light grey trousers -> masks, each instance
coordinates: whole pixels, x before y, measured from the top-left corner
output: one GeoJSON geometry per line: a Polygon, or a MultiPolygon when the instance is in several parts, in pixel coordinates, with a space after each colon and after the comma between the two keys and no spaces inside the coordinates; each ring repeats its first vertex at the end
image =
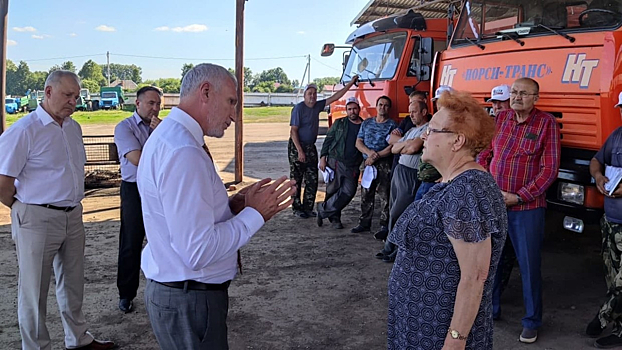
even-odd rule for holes
{"type": "Polygon", "coordinates": [[[15,200],[11,212],[12,235],[16,245],[19,270],[18,291],[18,317],[23,349],[51,349],[50,336],[46,325],[47,301],[52,269],[56,279],[56,295],[65,335],[65,346],[70,349],[90,344],[94,338],[87,331],[87,325],[82,309],[84,290],[84,263],[85,233],[82,218],[82,206],[80,205],[70,212],[66,212],[22,203],[15,200]]]}
{"type": "Polygon", "coordinates": [[[145,291],[145,304],[154,333],[161,349],[166,350],[228,350],[226,317],[228,313],[228,290],[210,290],[206,291],[186,290],[168,287],[148,279],[145,291]]]}

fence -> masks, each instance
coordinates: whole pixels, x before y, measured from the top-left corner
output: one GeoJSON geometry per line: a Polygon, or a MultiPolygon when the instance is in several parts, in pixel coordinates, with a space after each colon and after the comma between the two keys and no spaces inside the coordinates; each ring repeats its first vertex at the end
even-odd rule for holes
{"type": "Polygon", "coordinates": [[[114,136],[106,135],[100,136],[83,136],[83,140],[86,153],[85,176],[85,188],[91,188],[112,187],[119,186],[121,181],[121,177],[117,149],[114,140],[114,136]]]}

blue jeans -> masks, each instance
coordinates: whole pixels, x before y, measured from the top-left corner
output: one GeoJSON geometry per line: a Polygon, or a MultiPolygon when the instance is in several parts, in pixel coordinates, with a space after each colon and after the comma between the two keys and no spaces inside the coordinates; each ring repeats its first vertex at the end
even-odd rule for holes
{"type": "MultiPolygon", "coordinates": [[[[522,327],[530,329],[537,329],[541,327],[542,321],[542,291],[541,268],[541,247],[544,236],[545,218],[545,207],[522,211],[508,211],[508,237],[511,241],[515,251],[521,274],[524,306],[526,313],[522,320],[522,327]]],[[[502,267],[501,263],[497,269],[493,286],[493,315],[497,318],[500,314],[500,303],[502,272],[502,267]]]]}

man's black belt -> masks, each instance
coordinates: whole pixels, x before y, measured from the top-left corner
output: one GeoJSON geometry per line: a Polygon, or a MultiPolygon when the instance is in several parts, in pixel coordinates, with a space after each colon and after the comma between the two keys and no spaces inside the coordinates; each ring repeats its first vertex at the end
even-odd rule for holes
{"type": "Polygon", "coordinates": [[[153,280],[152,281],[165,286],[178,289],[191,290],[207,291],[208,290],[227,290],[229,286],[231,281],[227,281],[223,283],[219,284],[213,284],[203,283],[192,280],[183,281],[177,282],[160,282],[153,280]]]}
{"type": "Polygon", "coordinates": [[[56,206],[49,204],[36,204],[36,205],[50,209],[57,210],[65,212],[69,212],[73,211],[76,207],[77,206],[69,207],[64,207],[56,206]]]}

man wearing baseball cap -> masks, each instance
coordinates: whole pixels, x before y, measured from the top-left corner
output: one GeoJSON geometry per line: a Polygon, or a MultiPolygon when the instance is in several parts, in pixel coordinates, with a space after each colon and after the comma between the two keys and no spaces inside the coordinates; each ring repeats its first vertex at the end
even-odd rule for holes
{"type": "Polygon", "coordinates": [[[334,179],[327,183],[325,200],[317,206],[317,225],[322,227],[324,218],[328,218],[333,229],[344,229],[341,220],[341,212],[350,202],[356,194],[360,172],[360,165],[363,159],[361,153],[356,147],[356,140],[363,119],[359,116],[360,106],[356,97],[349,97],[346,101],[346,108],[347,118],[340,118],[335,121],[327,133],[321,149],[319,167],[324,172],[327,166],[334,170],[335,174],[334,179]]]}
{"type": "Polygon", "coordinates": [[[492,106],[492,113],[495,117],[501,111],[510,109],[510,87],[507,85],[500,85],[495,87],[491,91],[491,97],[485,101],[487,102],[491,102],[492,106]]]}
{"type": "MultiPolygon", "coordinates": [[[[612,334],[596,340],[594,345],[599,348],[609,348],[622,346],[622,316],[618,309],[622,302],[622,266],[621,262],[622,254],[617,246],[622,238],[622,185],[618,184],[612,189],[607,190],[605,185],[613,179],[607,176],[611,176],[607,168],[622,170],[622,158],[618,151],[622,146],[622,127],[618,127],[607,139],[601,148],[592,159],[590,165],[590,172],[596,183],[597,189],[605,196],[604,205],[604,214],[600,222],[603,241],[603,254],[604,264],[606,268],[607,298],[594,319],[587,325],[586,334],[591,337],[598,337],[610,322],[614,324],[612,334]]],[[[622,104],[622,91],[615,106],[619,109],[622,104]]],[[[622,109],[620,111],[622,117],[622,109]]]]}
{"type": "Polygon", "coordinates": [[[318,171],[317,167],[318,161],[317,149],[315,143],[317,139],[319,126],[319,115],[324,108],[340,98],[358,81],[358,76],[354,76],[351,81],[340,90],[327,99],[317,101],[318,86],[312,83],[306,86],[304,92],[304,100],[296,105],[292,110],[290,124],[290,138],[288,144],[288,157],[290,165],[290,178],[296,180],[297,190],[293,198],[292,208],[295,215],[301,218],[307,218],[318,215],[313,211],[318,183],[318,171]],[[302,201],[301,194],[304,178],[305,189],[302,201]]]}

